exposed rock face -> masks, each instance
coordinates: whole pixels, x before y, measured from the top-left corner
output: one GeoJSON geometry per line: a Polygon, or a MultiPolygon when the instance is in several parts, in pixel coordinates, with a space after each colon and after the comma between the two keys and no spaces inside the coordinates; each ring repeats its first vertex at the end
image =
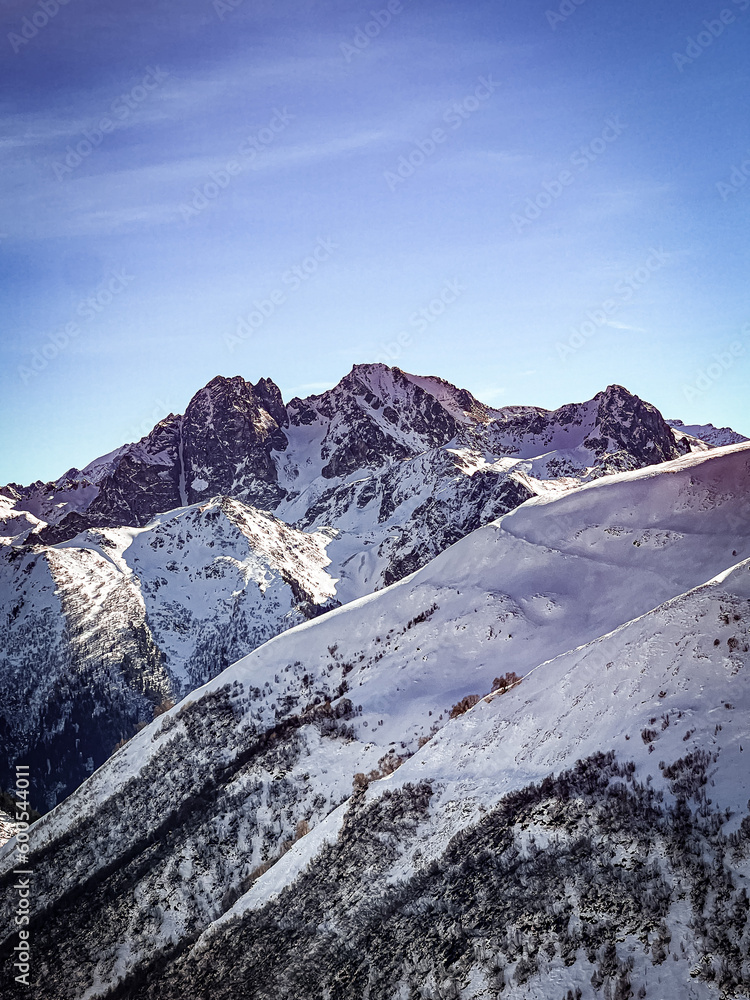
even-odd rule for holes
{"type": "Polygon", "coordinates": [[[445,445],[455,437],[458,431],[457,423],[436,398],[409,380],[397,369],[390,370],[382,366],[360,366],[347,375],[338,386],[326,393],[302,402],[308,421],[310,409],[329,423],[322,441],[321,456],[327,462],[321,473],[327,480],[344,476],[362,469],[376,469],[427,450],[445,445]]]}
{"type": "Polygon", "coordinates": [[[274,509],[283,495],[277,484],[277,475],[272,453],[284,451],[288,443],[283,428],[288,422],[278,388],[269,380],[263,380],[255,387],[238,376],[230,379],[217,377],[193,397],[182,420],[181,452],[182,498],[184,503],[192,503],[216,494],[235,496],[263,509],[274,509]]]}
{"type": "MultiPolygon", "coordinates": [[[[608,463],[621,471],[667,461],[690,449],[679,447],[671,430],[657,409],[618,385],[612,385],[589,401],[581,404],[567,404],[552,412],[533,407],[508,407],[496,412],[488,430],[495,447],[520,457],[530,457],[551,450],[583,452],[578,459],[568,459],[571,474],[586,475],[580,461],[587,451],[591,459],[589,476],[600,474],[608,463]]],[[[556,461],[565,462],[563,456],[556,461]]]]}
{"type": "Polygon", "coordinates": [[[192,398],[183,416],[169,415],[138,443],[117,451],[109,469],[99,473],[97,494],[84,513],[76,510],[41,532],[41,540],[53,544],[73,537],[87,526],[144,525],[157,514],[220,494],[246,499],[263,509],[273,509],[284,494],[278,487],[273,452],[282,452],[287,444],[283,429],[289,422],[279,390],[270,380],[262,379],[255,387],[238,376],[230,379],[218,376],[192,398]]]}
{"type": "Polygon", "coordinates": [[[478,526],[489,522],[512,510],[535,495],[533,489],[521,479],[493,471],[484,471],[458,479],[457,490],[436,492],[417,506],[408,521],[382,544],[387,556],[387,564],[383,574],[383,584],[388,585],[426,565],[428,561],[478,526]]]}
{"type": "Polygon", "coordinates": [[[584,440],[584,444],[593,451],[599,461],[606,454],[623,454],[632,463],[631,468],[638,468],[670,460],[682,453],[678,448],[670,428],[656,407],[639,399],[620,386],[612,385],[604,392],[597,394],[594,399],[598,404],[594,431],[584,440]]]}

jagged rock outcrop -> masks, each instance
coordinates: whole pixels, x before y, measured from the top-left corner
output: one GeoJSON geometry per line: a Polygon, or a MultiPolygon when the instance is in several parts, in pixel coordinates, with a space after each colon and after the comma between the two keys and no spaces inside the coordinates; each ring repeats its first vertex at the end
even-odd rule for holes
{"type": "Polygon", "coordinates": [[[732,444],[745,442],[750,439],[728,427],[717,428],[713,424],[693,425],[686,425],[682,420],[672,419],[666,421],[673,430],[678,441],[686,437],[691,442],[697,441],[703,442],[710,447],[722,447],[732,444]]]}
{"type": "Polygon", "coordinates": [[[239,376],[229,379],[218,376],[193,397],[181,421],[180,469],[183,482],[181,489],[183,503],[192,503],[216,494],[235,496],[261,509],[275,509],[285,492],[278,487],[273,453],[285,451],[287,440],[283,428],[289,424],[279,390],[270,380],[262,380],[254,387],[239,376]]]}

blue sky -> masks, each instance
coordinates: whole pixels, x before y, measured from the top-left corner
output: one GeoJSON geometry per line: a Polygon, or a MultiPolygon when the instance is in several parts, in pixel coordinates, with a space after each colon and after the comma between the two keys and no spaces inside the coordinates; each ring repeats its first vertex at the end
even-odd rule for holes
{"type": "Polygon", "coordinates": [[[728,424],[749,435],[750,306],[747,290],[750,150],[747,52],[750,0],[617,3],[613,0],[440,3],[412,0],[370,3],[269,0],[67,0],[0,0],[0,158],[0,286],[3,291],[0,482],[50,479],[144,433],[168,411],[181,412],[194,392],[217,374],[274,378],[287,398],[332,386],[356,363],[383,360],[419,374],[439,374],[494,405],[529,403],[551,407],[589,397],[613,381],[687,421],[728,424]]]}

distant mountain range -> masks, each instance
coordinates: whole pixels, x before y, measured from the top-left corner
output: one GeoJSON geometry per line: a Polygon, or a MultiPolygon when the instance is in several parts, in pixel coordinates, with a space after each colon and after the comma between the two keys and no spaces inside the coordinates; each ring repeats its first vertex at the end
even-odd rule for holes
{"type": "Polygon", "coordinates": [[[686,425],[680,420],[667,420],[668,424],[679,434],[688,435],[701,440],[715,447],[719,447],[748,441],[748,438],[726,427],[722,428],[716,428],[712,424],[696,425],[686,425]]]}

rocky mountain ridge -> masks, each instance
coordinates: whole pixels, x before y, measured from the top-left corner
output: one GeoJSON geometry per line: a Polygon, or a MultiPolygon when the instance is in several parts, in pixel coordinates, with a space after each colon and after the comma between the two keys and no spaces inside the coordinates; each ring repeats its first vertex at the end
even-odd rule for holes
{"type": "Polygon", "coordinates": [[[55,483],[21,487],[13,483],[1,490],[19,510],[28,511],[55,528],[40,532],[42,542],[67,541],[86,526],[141,526],[157,514],[219,495],[232,496],[260,509],[285,511],[321,480],[333,486],[356,474],[371,473],[448,445],[485,453],[485,460],[512,457],[531,460],[552,451],[576,453],[556,461],[583,480],[608,472],[668,460],[690,449],[679,445],[658,410],[618,386],[611,386],[587,403],[566,405],[555,411],[517,406],[492,409],[440,379],[414,376],[383,365],[360,365],[328,392],[284,404],[278,387],[267,378],[253,385],[240,377],[216,377],[192,398],[183,416],[170,414],[140,441],[94,461],[83,471],[72,469],[55,483]]]}
{"type": "Polygon", "coordinates": [[[703,442],[714,447],[721,447],[732,444],[745,442],[750,439],[728,427],[717,428],[713,424],[693,425],[685,425],[682,420],[671,419],[666,421],[676,434],[676,436],[683,435],[703,442]]]}

